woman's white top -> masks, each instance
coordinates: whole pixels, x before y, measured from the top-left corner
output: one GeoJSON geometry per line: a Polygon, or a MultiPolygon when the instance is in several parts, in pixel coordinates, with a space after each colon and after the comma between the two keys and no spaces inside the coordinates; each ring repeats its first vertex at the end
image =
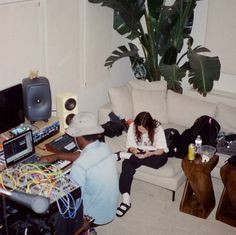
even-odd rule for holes
{"type": "Polygon", "coordinates": [[[160,125],[157,127],[155,131],[153,144],[151,144],[151,142],[148,137],[148,133],[145,133],[141,135],[141,141],[139,142],[138,143],[136,138],[135,131],[135,124],[133,123],[131,124],[130,124],[127,135],[127,139],[126,144],[127,149],[131,147],[133,147],[145,150],[151,150],[164,149],[164,152],[168,153],[166,152],[170,151],[168,149],[164,131],[163,127],[160,125]]]}

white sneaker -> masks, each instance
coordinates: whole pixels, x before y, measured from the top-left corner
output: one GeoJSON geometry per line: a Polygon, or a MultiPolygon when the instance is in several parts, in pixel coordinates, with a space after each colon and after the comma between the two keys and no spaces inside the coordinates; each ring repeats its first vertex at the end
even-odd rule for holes
{"type": "Polygon", "coordinates": [[[124,152],[120,152],[120,158],[123,159],[129,159],[131,157],[132,153],[124,152]]]}
{"type": "Polygon", "coordinates": [[[131,153],[119,151],[120,152],[117,152],[115,153],[117,157],[117,159],[115,160],[120,161],[122,159],[129,159],[132,154],[131,153]]]}

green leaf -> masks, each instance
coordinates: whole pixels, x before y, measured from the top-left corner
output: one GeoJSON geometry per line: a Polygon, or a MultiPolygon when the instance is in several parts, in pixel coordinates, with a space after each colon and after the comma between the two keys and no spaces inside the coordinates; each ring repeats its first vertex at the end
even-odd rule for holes
{"type": "Polygon", "coordinates": [[[167,82],[168,86],[168,89],[170,89],[176,92],[181,93],[183,92],[181,85],[182,78],[185,77],[186,73],[186,70],[182,69],[175,64],[171,65],[166,65],[162,64],[161,66],[160,64],[160,70],[162,75],[167,82]]]}
{"type": "Polygon", "coordinates": [[[138,54],[138,50],[137,46],[131,43],[129,43],[130,50],[125,46],[119,46],[118,49],[120,50],[115,50],[113,51],[111,56],[106,59],[104,67],[105,66],[111,68],[113,64],[113,63],[122,58],[127,57],[140,58],[138,54]]]}
{"type": "Polygon", "coordinates": [[[156,20],[159,16],[159,10],[160,8],[163,4],[164,0],[147,0],[147,3],[148,11],[151,17],[156,18],[156,20]]]}
{"type": "Polygon", "coordinates": [[[193,49],[194,51],[198,53],[205,52],[209,52],[211,51],[207,48],[203,47],[200,45],[199,45],[193,49]]]}
{"type": "Polygon", "coordinates": [[[189,75],[189,83],[192,84],[193,88],[197,90],[198,92],[204,96],[206,96],[208,92],[212,90],[214,81],[218,81],[220,76],[221,65],[218,57],[217,56],[213,57],[206,56],[198,54],[197,53],[196,51],[189,49],[188,54],[189,61],[191,69],[190,68],[189,75]]]}
{"type": "Polygon", "coordinates": [[[169,47],[166,51],[161,60],[162,63],[169,65],[175,64],[176,62],[177,57],[178,55],[177,50],[176,48],[172,46],[173,47],[169,47]]]}
{"type": "Polygon", "coordinates": [[[88,0],[89,2],[94,3],[102,3],[102,7],[103,6],[109,7],[116,11],[118,11],[120,15],[124,21],[126,25],[130,27],[131,30],[137,30],[140,26],[140,20],[145,13],[145,0],[88,0]]]}
{"type": "Polygon", "coordinates": [[[114,12],[113,29],[115,29],[119,34],[123,35],[127,35],[127,38],[131,40],[133,40],[141,35],[140,34],[136,29],[134,29],[132,30],[125,22],[121,16],[120,16],[119,12],[115,11],[114,12]]]}
{"type": "Polygon", "coordinates": [[[168,21],[172,22],[172,26],[170,34],[171,34],[172,42],[173,44],[177,49],[179,53],[183,47],[183,39],[188,38],[191,32],[193,23],[193,19],[194,9],[196,6],[196,0],[176,0],[172,6],[169,14],[170,14],[168,21]]]}
{"type": "Polygon", "coordinates": [[[104,66],[112,67],[113,63],[122,58],[129,57],[131,63],[131,67],[136,77],[143,79],[145,75],[149,81],[161,80],[161,73],[168,82],[168,88],[180,93],[182,93],[181,82],[187,71],[189,71],[189,83],[202,94],[205,96],[212,89],[214,81],[219,79],[220,73],[220,62],[218,57],[210,57],[199,54],[211,51],[203,46],[196,46],[193,50],[193,39],[190,34],[192,30],[194,15],[194,10],[199,0],[173,0],[171,5],[166,5],[166,0],[87,0],[92,3],[99,3],[103,6],[109,7],[114,10],[113,28],[120,34],[131,40],[138,39],[137,42],[143,51],[143,57],[139,56],[137,47],[130,42],[129,47],[124,46],[118,47],[106,61],[104,66]],[[185,42],[187,43],[187,50],[183,51],[182,50],[185,42]]]}

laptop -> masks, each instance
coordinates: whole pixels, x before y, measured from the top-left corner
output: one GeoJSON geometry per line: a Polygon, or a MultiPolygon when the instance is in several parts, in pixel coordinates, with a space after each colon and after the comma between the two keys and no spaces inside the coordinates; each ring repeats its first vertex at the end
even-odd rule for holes
{"type": "Polygon", "coordinates": [[[33,163],[37,162],[38,158],[38,155],[36,155],[34,146],[33,142],[33,138],[32,131],[28,130],[3,142],[3,150],[5,158],[5,162],[7,167],[14,165],[17,163],[33,163]]]}
{"type": "MultiPolygon", "coordinates": [[[[39,157],[40,156],[35,153],[35,147],[34,149],[32,130],[28,130],[14,137],[3,142],[3,150],[5,157],[5,163],[7,168],[18,163],[29,164],[34,164],[38,162],[39,157]]],[[[72,162],[65,160],[59,160],[51,164],[45,164],[45,165],[48,169],[53,171],[62,170],[70,166],[72,162]]]]}

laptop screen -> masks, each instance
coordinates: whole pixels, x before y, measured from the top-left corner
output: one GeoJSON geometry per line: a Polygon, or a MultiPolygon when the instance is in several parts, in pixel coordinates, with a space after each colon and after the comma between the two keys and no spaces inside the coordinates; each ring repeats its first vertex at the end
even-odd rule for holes
{"type": "Polygon", "coordinates": [[[3,149],[5,157],[6,165],[8,166],[16,163],[30,156],[34,153],[34,147],[32,141],[32,131],[30,130],[27,131],[3,142],[3,149]]]}

